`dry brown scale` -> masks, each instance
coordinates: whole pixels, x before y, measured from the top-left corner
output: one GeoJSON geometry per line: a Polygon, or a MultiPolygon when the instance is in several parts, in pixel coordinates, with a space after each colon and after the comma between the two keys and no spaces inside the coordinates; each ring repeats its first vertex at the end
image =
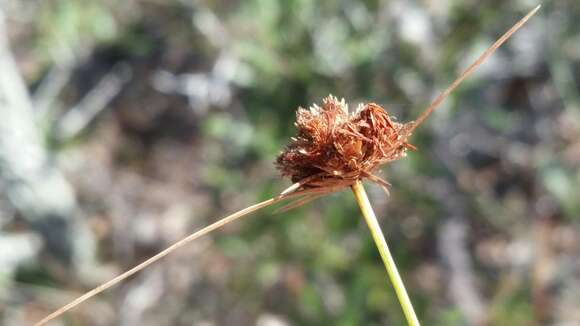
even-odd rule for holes
{"type": "Polygon", "coordinates": [[[325,193],[332,192],[351,185],[357,180],[366,178],[379,184],[386,190],[388,183],[375,175],[374,171],[381,165],[406,156],[407,150],[416,148],[407,142],[414,122],[399,123],[379,105],[374,103],[361,104],[354,113],[350,113],[344,99],[338,100],[335,96],[330,95],[323,100],[322,106],[313,105],[308,109],[298,108],[296,124],[297,134],[278,157],[275,163],[283,176],[290,177],[299,187],[291,190],[306,190],[310,193],[325,193]]]}

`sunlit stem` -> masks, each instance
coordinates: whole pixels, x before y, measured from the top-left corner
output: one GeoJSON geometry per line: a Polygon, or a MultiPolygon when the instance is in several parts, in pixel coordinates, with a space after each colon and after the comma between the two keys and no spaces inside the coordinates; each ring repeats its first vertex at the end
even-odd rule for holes
{"type": "Polygon", "coordinates": [[[395,263],[374,212],[361,182],[357,181],[352,187],[353,192],[374,240],[387,271],[389,277],[392,283],[408,324],[412,326],[416,326],[420,325],[409,297],[403,282],[400,276],[395,263]]]}

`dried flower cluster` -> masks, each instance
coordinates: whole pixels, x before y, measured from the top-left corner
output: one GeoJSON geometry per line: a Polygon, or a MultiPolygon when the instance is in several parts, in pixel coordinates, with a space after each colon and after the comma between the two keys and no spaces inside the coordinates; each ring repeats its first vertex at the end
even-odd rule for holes
{"type": "Polygon", "coordinates": [[[380,106],[374,103],[361,104],[354,113],[349,113],[347,105],[343,99],[339,101],[336,97],[330,95],[323,100],[322,107],[315,104],[308,109],[298,108],[296,125],[298,130],[297,137],[293,137],[291,142],[278,157],[276,163],[283,176],[289,177],[303,189],[320,188],[324,193],[352,185],[358,179],[367,178],[382,185],[386,189],[388,183],[372,173],[379,166],[406,156],[406,150],[415,148],[407,142],[414,122],[400,124],[380,106]]]}

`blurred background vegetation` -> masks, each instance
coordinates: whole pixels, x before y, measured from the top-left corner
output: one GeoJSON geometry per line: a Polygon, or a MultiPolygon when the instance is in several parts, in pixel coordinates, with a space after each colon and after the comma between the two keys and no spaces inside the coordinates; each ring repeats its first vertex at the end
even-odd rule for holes
{"type": "MultiPolygon", "coordinates": [[[[466,65],[537,3],[533,1],[290,1],[34,0],[3,0],[0,5],[4,17],[0,93],[0,195],[0,320],[3,325],[28,325],[92,287],[129,268],[187,234],[232,212],[278,193],[290,183],[280,178],[272,162],[292,134],[295,108],[317,102],[330,93],[343,97],[353,106],[361,102],[378,102],[402,121],[412,120],[466,65]],[[22,92],[10,89],[25,84],[22,92]]],[[[580,7],[575,0],[546,1],[540,12],[446,101],[412,138],[419,150],[381,170],[393,185],[390,197],[369,184],[370,195],[421,320],[428,325],[580,325],[580,74],[580,7]]],[[[57,325],[403,325],[403,315],[351,193],[344,191],[282,215],[268,209],[197,241],[127,281],[75,309],[53,324],[57,325]]]]}

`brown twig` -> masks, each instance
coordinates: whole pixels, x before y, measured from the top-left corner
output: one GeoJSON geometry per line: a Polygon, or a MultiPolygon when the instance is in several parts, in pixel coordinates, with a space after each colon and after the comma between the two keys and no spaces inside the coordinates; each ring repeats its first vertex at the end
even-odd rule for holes
{"type": "Polygon", "coordinates": [[[476,68],[480,65],[517,31],[541,8],[541,4],[533,9],[524,17],[514,25],[483,53],[465,70],[460,74],[458,78],[433,101],[414,122],[412,127],[410,130],[411,132],[417,127],[432,113],[434,109],[438,107],[465,79],[474,72],[476,68]]]}
{"type": "Polygon", "coordinates": [[[305,192],[292,193],[277,196],[253,205],[227,216],[184,238],[178,241],[157,254],[119,275],[84,294],[47,316],[35,324],[37,326],[46,324],[49,321],[59,316],[90,298],[106,290],[133,275],[166,256],[175,250],[217,229],[222,227],[231,222],[258,210],[277,203],[283,200],[309,193],[305,192]]]}

